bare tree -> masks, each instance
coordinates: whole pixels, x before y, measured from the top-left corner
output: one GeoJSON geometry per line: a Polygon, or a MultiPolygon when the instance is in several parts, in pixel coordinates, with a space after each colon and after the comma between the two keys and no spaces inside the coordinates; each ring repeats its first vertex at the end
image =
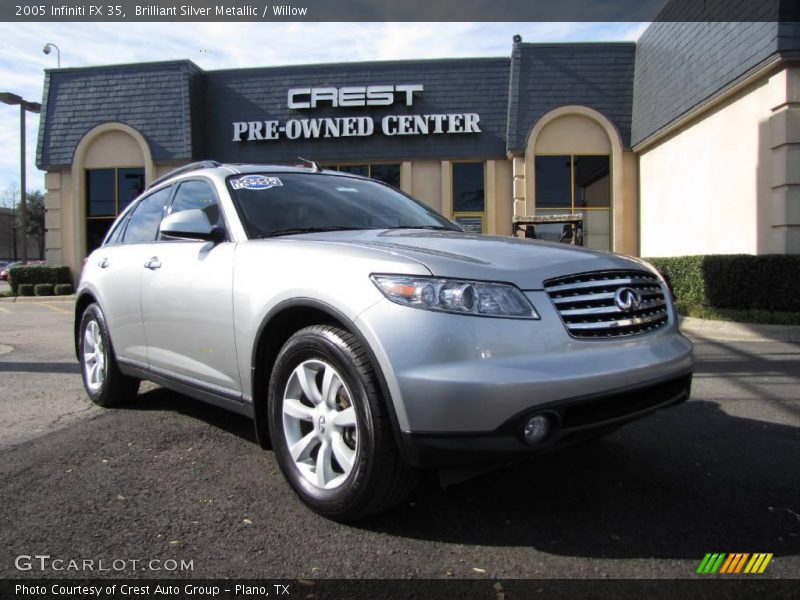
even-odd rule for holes
{"type": "MultiPolygon", "coordinates": [[[[15,184],[11,184],[0,196],[0,257],[17,259],[21,242],[18,203],[19,196],[18,189],[15,184]]],[[[28,242],[35,239],[38,258],[44,258],[45,252],[45,202],[44,195],[40,190],[27,191],[26,198],[27,224],[26,232],[28,237],[28,242]]]]}
{"type": "Polygon", "coordinates": [[[19,196],[18,189],[16,184],[10,184],[0,195],[0,256],[7,258],[16,260],[18,256],[17,239],[18,236],[16,207],[19,196]]]}
{"type": "Polygon", "coordinates": [[[30,239],[35,239],[37,244],[38,256],[42,260],[45,255],[45,195],[39,190],[27,191],[26,198],[27,224],[27,234],[30,239]]]}

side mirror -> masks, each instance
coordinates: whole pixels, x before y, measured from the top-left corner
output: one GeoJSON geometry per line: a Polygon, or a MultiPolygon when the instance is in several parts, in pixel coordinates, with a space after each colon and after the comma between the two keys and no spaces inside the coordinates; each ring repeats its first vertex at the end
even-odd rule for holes
{"type": "Polygon", "coordinates": [[[160,230],[163,235],[174,238],[210,241],[216,243],[225,240],[225,232],[223,228],[212,224],[203,210],[199,209],[191,209],[170,214],[161,221],[160,230]]]}

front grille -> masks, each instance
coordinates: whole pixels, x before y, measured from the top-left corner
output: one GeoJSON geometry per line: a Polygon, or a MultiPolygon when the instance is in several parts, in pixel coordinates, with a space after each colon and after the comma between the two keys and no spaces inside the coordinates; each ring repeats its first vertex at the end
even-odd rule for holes
{"type": "Polygon", "coordinates": [[[586,273],[544,281],[544,287],[559,313],[568,331],[572,336],[582,338],[602,338],[635,335],[655,330],[668,324],[668,313],[664,291],[657,277],[647,271],[606,271],[586,273]],[[617,305],[615,298],[618,291],[623,288],[631,288],[637,292],[642,302],[637,307],[624,310],[617,305]]]}

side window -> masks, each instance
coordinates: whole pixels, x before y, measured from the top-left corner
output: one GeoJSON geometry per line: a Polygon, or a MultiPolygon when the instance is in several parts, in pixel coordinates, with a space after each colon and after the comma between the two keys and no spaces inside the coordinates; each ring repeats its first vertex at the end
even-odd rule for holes
{"type": "Polygon", "coordinates": [[[113,227],[111,232],[106,240],[104,245],[108,245],[117,244],[121,242],[123,233],[124,233],[126,221],[128,220],[128,216],[124,217],[126,218],[119,219],[113,227]]]}
{"type": "Polygon", "coordinates": [[[138,243],[155,241],[159,226],[164,214],[165,207],[170,197],[173,187],[167,187],[142,199],[134,209],[128,220],[128,224],[125,230],[123,243],[138,243]]]}
{"type": "Polygon", "coordinates": [[[208,182],[199,180],[192,180],[180,184],[174,199],[170,210],[170,214],[193,209],[199,209],[205,212],[211,224],[215,226],[224,226],[219,206],[213,188],[208,182]]]}

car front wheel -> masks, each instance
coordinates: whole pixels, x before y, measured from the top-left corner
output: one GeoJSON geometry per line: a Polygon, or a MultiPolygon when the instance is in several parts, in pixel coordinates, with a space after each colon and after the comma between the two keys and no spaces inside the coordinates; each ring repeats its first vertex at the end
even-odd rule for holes
{"type": "Polygon", "coordinates": [[[413,491],[417,478],[416,470],[402,460],[393,437],[387,409],[371,365],[362,346],[352,334],[334,326],[312,326],[298,331],[284,345],[275,362],[269,387],[270,431],[277,459],[285,476],[301,499],[319,514],[335,520],[348,521],[384,511],[402,501],[413,491]]]}
{"type": "Polygon", "coordinates": [[[135,397],[139,386],[139,380],[125,375],[118,368],[105,318],[99,306],[93,302],[84,310],[79,328],[79,356],[84,386],[91,400],[102,407],[110,407],[125,403],[135,397]]]}

